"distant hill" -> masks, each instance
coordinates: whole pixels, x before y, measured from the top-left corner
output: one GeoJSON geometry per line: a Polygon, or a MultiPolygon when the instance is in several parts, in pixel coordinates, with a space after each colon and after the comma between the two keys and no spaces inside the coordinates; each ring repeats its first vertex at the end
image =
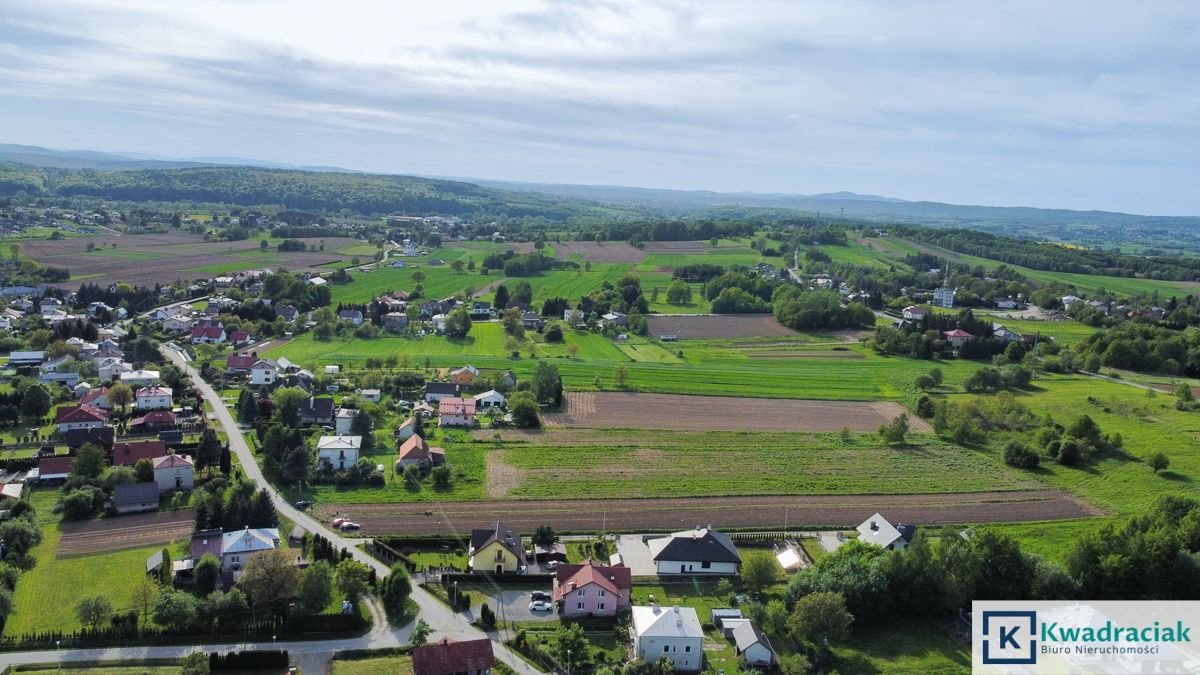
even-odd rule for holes
{"type": "Polygon", "coordinates": [[[10,144],[0,144],[0,161],[42,167],[76,169],[111,169],[120,170],[143,169],[164,169],[203,166],[202,162],[183,160],[171,160],[145,159],[95,151],[62,151],[33,146],[10,144]]]}

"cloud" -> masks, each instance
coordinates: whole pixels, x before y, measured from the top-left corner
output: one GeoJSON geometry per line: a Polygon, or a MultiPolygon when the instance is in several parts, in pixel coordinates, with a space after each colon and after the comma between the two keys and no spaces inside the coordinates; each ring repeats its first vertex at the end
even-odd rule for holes
{"type": "Polygon", "coordinates": [[[961,202],[1103,208],[1163,213],[1200,212],[1200,197],[1187,187],[1197,177],[1200,122],[1200,26],[1189,4],[1168,2],[1135,7],[1113,1],[976,3],[864,0],[824,3],[759,0],[737,3],[642,0],[397,3],[306,0],[197,0],[184,4],[135,0],[118,4],[95,0],[17,0],[0,17],[0,123],[17,135],[5,141],[179,155],[237,155],[310,164],[339,164],[362,169],[566,182],[627,183],[666,187],[805,192],[852,190],[961,202]]]}

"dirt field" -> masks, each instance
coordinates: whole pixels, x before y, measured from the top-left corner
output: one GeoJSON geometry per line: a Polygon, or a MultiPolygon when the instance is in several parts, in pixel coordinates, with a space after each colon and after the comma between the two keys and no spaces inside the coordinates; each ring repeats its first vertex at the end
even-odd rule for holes
{"type": "MultiPolygon", "coordinates": [[[[543,415],[546,427],[632,428],[699,431],[715,430],[833,432],[848,428],[852,431],[871,432],[905,412],[904,407],[892,402],[862,402],[767,399],[611,392],[572,392],[567,394],[567,412],[543,415]]],[[[909,424],[914,432],[931,432],[931,428],[925,421],[910,415],[909,424]]]]}
{"type": "Polygon", "coordinates": [[[229,265],[247,269],[284,266],[295,272],[314,269],[323,264],[351,258],[335,251],[361,242],[347,238],[325,237],[326,251],[310,253],[281,253],[272,249],[260,254],[258,240],[231,242],[204,242],[202,236],[176,232],[163,234],[93,236],[60,240],[21,241],[23,255],[44,265],[68,268],[74,277],[87,277],[56,285],[68,288],[76,288],[85,281],[105,285],[119,280],[141,285],[152,285],[157,282],[172,282],[178,279],[218,276],[213,273],[196,272],[191,270],[214,265],[229,265]],[[93,243],[98,251],[86,252],[86,245],[93,243]]]}
{"type": "Polygon", "coordinates": [[[555,249],[556,257],[563,260],[567,260],[578,254],[582,260],[597,263],[639,263],[645,258],[645,252],[624,242],[606,242],[599,244],[592,242],[565,242],[552,244],[555,249]]]}
{"type": "Polygon", "coordinates": [[[644,244],[645,252],[658,253],[705,253],[714,250],[709,241],[649,241],[644,244]]]}
{"type": "Polygon", "coordinates": [[[56,553],[58,558],[108,551],[142,547],[188,537],[192,530],[194,512],[190,509],[130,515],[79,523],[66,522],[61,525],[61,537],[56,553]]]}
{"type": "Polygon", "coordinates": [[[1057,520],[1101,516],[1098,510],[1058,490],[961,494],[761,497],[539,501],[497,501],[435,504],[322,505],[322,515],[348,514],[363,527],[364,534],[421,535],[455,533],[468,538],[471,529],[485,527],[499,519],[519,532],[530,533],[539,525],[549,524],[558,531],[606,531],[631,532],[686,529],[699,524],[710,524],[719,529],[777,528],[784,525],[785,513],[789,527],[854,527],[877,511],[885,514],[889,520],[924,525],[1057,520]]]}
{"type": "Polygon", "coordinates": [[[796,332],[778,323],[772,314],[738,314],[736,315],[655,315],[647,317],[649,334],[654,337],[665,335],[674,335],[679,339],[717,339],[786,336],[795,336],[796,332]]]}

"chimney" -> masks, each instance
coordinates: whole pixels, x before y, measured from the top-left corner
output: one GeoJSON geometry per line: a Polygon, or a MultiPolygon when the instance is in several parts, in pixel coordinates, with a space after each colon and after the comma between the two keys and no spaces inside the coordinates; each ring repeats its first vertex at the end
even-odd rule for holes
{"type": "Polygon", "coordinates": [[[874,531],[879,529],[878,526],[877,521],[872,520],[870,523],[870,529],[874,531]]]}

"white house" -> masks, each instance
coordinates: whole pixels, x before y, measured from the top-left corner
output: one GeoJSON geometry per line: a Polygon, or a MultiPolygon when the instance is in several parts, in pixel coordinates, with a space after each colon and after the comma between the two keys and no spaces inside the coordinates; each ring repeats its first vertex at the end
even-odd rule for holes
{"type": "Polygon", "coordinates": [[[147,387],[141,388],[136,391],[135,410],[148,410],[171,409],[173,397],[173,392],[171,388],[151,385],[147,387]]]}
{"type": "Polygon", "coordinates": [[[659,575],[738,575],[741,559],[736,548],[727,535],[707,528],[696,528],[649,540],[648,545],[659,575]]]}
{"type": "Polygon", "coordinates": [[[502,408],[506,403],[506,398],[494,389],[476,395],[473,397],[476,403],[477,409],[488,408],[502,408]]]}
{"type": "Polygon", "coordinates": [[[193,320],[189,317],[185,316],[181,314],[177,314],[169,317],[162,322],[162,327],[165,332],[190,332],[193,326],[193,320]]]}
{"type": "Polygon", "coordinates": [[[1082,301],[1082,298],[1072,295],[1067,295],[1060,298],[1063,305],[1067,308],[1069,308],[1073,305],[1082,301]]]}
{"type": "Polygon", "coordinates": [[[923,320],[928,314],[928,310],[919,306],[913,305],[904,308],[902,314],[902,315],[905,320],[916,321],[923,320]]]}
{"type": "Polygon", "coordinates": [[[279,375],[279,364],[275,361],[271,359],[260,359],[251,366],[250,375],[250,383],[253,385],[273,385],[279,375]]]}
{"type": "Polygon", "coordinates": [[[335,433],[341,436],[350,434],[352,425],[357,412],[355,409],[347,408],[340,408],[335,415],[335,433]]]}
{"type": "Polygon", "coordinates": [[[902,549],[907,547],[916,531],[916,526],[901,524],[895,527],[879,513],[876,513],[857,527],[860,541],[876,545],[886,549],[902,549]]]}
{"type": "Polygon", "coordinates": [[[750,621],[745,621],[736,626],[733,630],[733,637],[737,654],[743,657],[748,665],[754,667],[771,667],[776,661],[776,655],[766,635],[750,621]]]}
{"type": "Polygon", "coordinates": [[[956,290],[947,286],[943,286],[934,291],[933,296],[933,301],[936,306],[944,308],[954,308],[956,290]]]}
{"type": "Polygon", "coordinates": [[[318,465],[327,463],[335,470],[348,469],[358,461],[362,438],[358,436],[322,436],[318,441],[318,465]]]}
{"type": "Polygon", "coordinates": [[[634,656],[643,662],[653,664],[665,655],[670,660],[675,670],[682,672],[696,672],[702,670],[704,633],[697,614],[694,608],[675,606],[668,609],[655,604],[648,606],[633,606],[631,628],[634,656]]]}
{"type": "Polygon", "coordinates": [[[98,376],[103,381],[112,381],[121,375],[133,371],[132,366],[125,362],[122,358],[116,357],[107,357],[99,360],[97,363],[98,376]]]}
{"type": "Polygon", "coordinates": [[[232,571],[235,582],[239,578],[243,569],[252,555],[259,552],[278,548],[280,544],[279,534],[277,528],[261,528],[253,529],[247,528],[241,531],[226,532],[222,534],[221,555],[221,571],[232,571]]]}
{"type": "Polygon", "coordinates": [[[365,401],[379,403],[382,397],[381,390],[376,388],[369,388],[367,389],[362,389],[358,391],[358,395],[365,401]]]}
{"type": "Polygon", "coordinates": [[[415,434],[415,422],[413,417],[409,417],[396,427],[393,435],[397,440],[402,441],[406,440],[415,434]]]}
{"type": "Polygon", "coordinates": [[[565,309],[563,319],[569,326],[578,327],[582,325],[586,325],[586,320],[584,312],[579,309],[565,309]]]}
{"type": "Polygon", "coordinates": [[[194,486],[194,468],[192,460],[188,456],[171,454],[158,457],[153,459],[154,474],[160,493],[170,492],[177,490],[191,490],[194,486]]]}
{"type": "Polygon", "coordinates": [[[55,422],[58,426],[59,433],[64,433],[76,429],[86,429],[99,428],[105,426],[108,420],[108,413],[104,410],[88,404],[81,404],[77,406],[61,406],[57,409],[55,422]]]}
{"type": "Polygon", "coordinates": [[[159,384],[160,379],[160,371],[152,370],[131,370],[120,374],[120,381],[132,387],[142,387],[159,384]]]}

